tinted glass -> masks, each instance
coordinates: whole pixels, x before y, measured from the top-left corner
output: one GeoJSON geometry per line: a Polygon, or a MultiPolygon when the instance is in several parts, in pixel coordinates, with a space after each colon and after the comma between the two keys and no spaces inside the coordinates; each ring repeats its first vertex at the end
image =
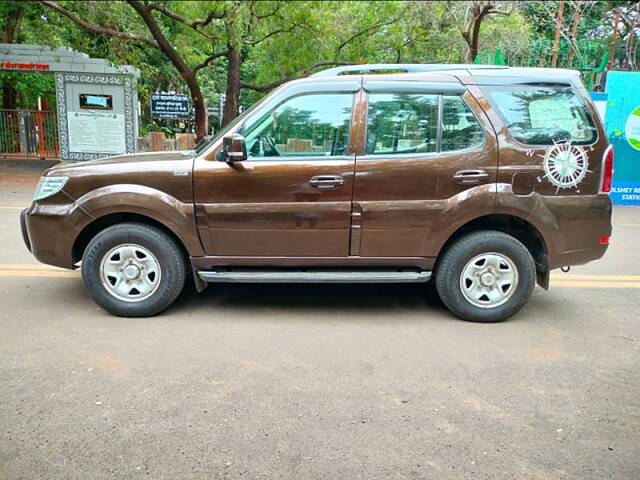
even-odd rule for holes
{"type": "Polygon", "coordinates": [[[353,94],[315,94],[295,97],[288,100],[247,128],[244,133],[250,158],[288,156],[327,156],[346,155],[347,151],[353,102],[353,94]]]}
{"type": "Polygon", "coordinates": [[[437,136],[438,96],[421,94],[385,94],[369,94],[366,148],[366,154],[375,154],[428,153],[437,151],[437,136]]]}
{"type": "Polygon", "coordinates": [[[472,112],[465,102],[459,96],[444,96],[443,101],[442,140],[441,151],[447,151],[460,150],[472,147],[482,143],[483,139],[483,131],[472,112]]]}
{"type": "Polygon", "coordinates": [[[512,87],[497,87],[484,87],[496,108],[500,111],[511,133],[517,140],[528,144],[549,145],[559,141],[570,141],[577,144],[586,144],[594,142],[597,135],[591,115],[584,104],[574,90],[570,87],[536,86],[512,87]]]}

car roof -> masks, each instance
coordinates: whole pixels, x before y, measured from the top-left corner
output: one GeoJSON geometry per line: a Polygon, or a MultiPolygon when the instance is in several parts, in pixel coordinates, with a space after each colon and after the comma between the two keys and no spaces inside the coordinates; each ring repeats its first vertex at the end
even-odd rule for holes
{"type": "Polygon", "coordinates": [[[315,73],[307,78],[322,80],[335,80],[339,78],[353,78],[360,74],[363,80],[376,79],[390,81],[405,81],[410,80],[421,81],[447,81],[455,83],[502,84],[544,83],[573,84],[579,79],[580,73],[578,70],[550,68],[524,67],[514,67],[494,65],[459,64],[367,64],[336,67],[315,73]]]}

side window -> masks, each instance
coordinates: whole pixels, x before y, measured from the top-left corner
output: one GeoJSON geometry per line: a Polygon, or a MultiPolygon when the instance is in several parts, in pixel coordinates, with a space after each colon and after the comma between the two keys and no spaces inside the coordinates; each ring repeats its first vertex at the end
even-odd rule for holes
{"type": "Polygon", "coordinates": [[[483,139],[483,131],[477,120],[472,112],[465,102],[458,96],[443,96],[442,140],[441,151],[445,152],[448,151],[460,150],[472,147],[482,143],[483,139]]]}
{"type": "Polygon", "coordinates": [[[590,144],[596,140],[597,132],[590,112],[574,89],[570,87],[542,86],[532,86],[500,87],[492,86],[483,88],[488,94],[493,104],[501,114],[508,128],[514,137],[521,142],[528,144],[541,145],[551,145],[559,141],[569,141],[580,144],[590,144]]]}
{"type": "Polygon", "coordinates": [[[369,94],[366,147],[366,154],[377,154],[428,153],[437,151],[437,137],[438,95],[396,93],[398,94],[374,94],[369,94]]]}
{"type": "Polygon", "coordinates": [[[347,152],[354,94],[329,93],[327,94],[311,94],[294,97],[286,101],[251,125],[244,132],[249,158],[300,156],[345,156],[347,152]]]}

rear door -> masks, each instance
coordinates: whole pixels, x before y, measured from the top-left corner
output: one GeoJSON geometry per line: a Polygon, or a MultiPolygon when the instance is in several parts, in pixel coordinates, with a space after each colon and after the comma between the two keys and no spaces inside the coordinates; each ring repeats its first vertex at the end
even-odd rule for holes
{"type": "Polygon", "coordinates": [[[495,135],[488,120],[475,100],[463,87],[457,84],[439,84],[423,82],[364,81],[364,86],[367,93],[365,146],[364,154],[356,158],[356,176],[354,190],[354,229],[352,235],[351,254],[370,257],[414,257],[435,256],[442,241],[438,232],[469,216],[473,211],[491,213],[495,200],[494,186],[497,173],[497,150],[495,135]]]}

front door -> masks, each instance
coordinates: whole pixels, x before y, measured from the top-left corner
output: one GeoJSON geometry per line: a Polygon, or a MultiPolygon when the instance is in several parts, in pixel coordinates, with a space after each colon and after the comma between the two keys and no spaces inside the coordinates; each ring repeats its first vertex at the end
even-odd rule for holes
{"type": "Polygon", "coordinates": [[[289,98],[259,115],[255,116],[252,124],[243,126],[241,133],[245,136],[248,156],[246,161],[231,164],[198,158],[194,170],[195,203],[200,236],[208,255],[223,256],[347,256],[349,249],[351,203],[353,187],[354,157],[349,141],[354,98],[354,92],[308,92],[289,98]]]}
{"type": "Polygon", "coordinates": [[[439,244],[438,231],[448,229],[456,220],[457,208],[464,202],[477,211],[492,211],[495,198],[493,191],[497,170],[497,147],[492,127],[471,95],[459,86],[431,86],[426,81],[412,86],[408,83],[396,91],[388,82],[365,82],[365,87],[369,92],[367,100],[367,129],[364,155],[357,157],[353,204],[356,217],[360,224],[359,233],[352,236],[351,254],[366,257],[435,257],[439,244]]]}

